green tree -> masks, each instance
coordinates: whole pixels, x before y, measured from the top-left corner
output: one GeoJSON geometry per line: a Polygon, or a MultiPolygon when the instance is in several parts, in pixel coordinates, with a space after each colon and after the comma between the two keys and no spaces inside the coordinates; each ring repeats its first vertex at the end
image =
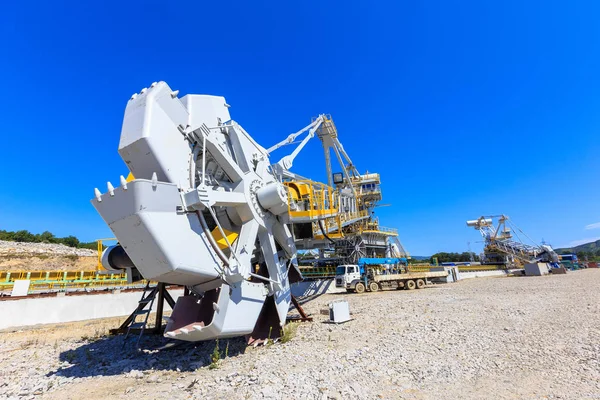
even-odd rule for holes
{"type": "Polygon", "coordinates": [[[7,231],[5,230],[0,230],[0,240],[10,241],[14,241],[14,232],[7,231]]]}
{"type": "Polygon", "coordinates": [[[26,230],[21,230],[16,232],[15,232],[13,236],[13,240],[17,242],[33,242],[35,238],[33,234],[26,230]]]}
{"type": "Polygon", "coordinates": [[[50,243],[54,243],[56,239],[54,235],[50,232],[48,231],[44,231],[43,233],[39,235],[40,239],[41,242],[50,243]]]}
{"type": "Polygon", "coordinates": [[[592,255],[590,252],[584,251],[580,251],[576,253],[577,256],[580,261],[584,261],[592,255]]]}
{"type": "Polygon", "coordinates": [[[479,257],[476,254],[467,252],[459,253],[452,252],[450,253],[445,252],[441,252],[433,255],[430,262],[433,262],[433,258],[435,257],[438,259],[438,263],[449,262],[467,262],[471,261],[471,255],[474,261],[478,261],[479,257]]]}
{"type": "MultiPolygon", "coordinates": [[[[80,248],[84,248],[89,249],[96,250],[98,245],[97,242],[80,242],[78,246],[80,248]]],[[[103,244],[103,249],[107,247],[107,246],[103,244]]]]}
{"type": "Polygon", "coordinates": [[[65,246],[74,247],[78,247],[79,243],[79,241],[76,237],[72,236],[67,236],[67,237],[60,239],[60,243],[67,245],[65,246]]]}

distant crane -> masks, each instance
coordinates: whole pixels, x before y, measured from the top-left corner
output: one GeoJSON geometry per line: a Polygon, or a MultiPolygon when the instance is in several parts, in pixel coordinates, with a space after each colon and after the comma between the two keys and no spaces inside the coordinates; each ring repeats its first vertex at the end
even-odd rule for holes
{"type": "Polygon", "coordinates": [[[512,223],[507,215],[493,215],[491,216],[483,216],[475,220],[470,220],[466,222],[467,226],[472,227],[479,231],[484,239],[485,243],[484,250],[484,257],[486,262],[490,263],[497,259],[499,253],[505,256],[504,263],[522,263],[539,262],[558,263],[558,256],[548,244],[537,245],[521,230],[512,223]],[[520,233],[533,244],[526,244],[516,231],[520,233]],[[495,218],[497,222],[495,227],[493,222],[495,218]],[[517,237],[513,238],[513,231],[517,237]]]}

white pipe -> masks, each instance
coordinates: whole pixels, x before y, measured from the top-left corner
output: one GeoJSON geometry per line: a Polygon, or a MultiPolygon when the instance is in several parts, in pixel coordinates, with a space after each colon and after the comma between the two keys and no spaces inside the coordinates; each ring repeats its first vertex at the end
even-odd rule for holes
{"type": "Polygon", "coordinates": [[[271,152],[276,150],[281,147],[289,144],[293,142],[297,136],[310,129],[318,123],[322,123],[322,117],[317,118],[317,119],[307,126],[295,133],[291,134],[284,140],[267,149],[267,153],[271,153],[271,152]]]}
{"type": "Polygon", "coordinates": [[[190,168],[189,175],[189,180],[190,188],[194,189],[195,187],[195,178],[196,164],[196,160],[198,153],[199,149],[196,144],[194,147],[190,155],[189,170],[190,168]]]}

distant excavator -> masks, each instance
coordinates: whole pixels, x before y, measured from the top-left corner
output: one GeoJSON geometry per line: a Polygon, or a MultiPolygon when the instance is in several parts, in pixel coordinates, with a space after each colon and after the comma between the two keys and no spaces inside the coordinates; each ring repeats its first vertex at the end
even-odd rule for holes
{"type": "Polygon", "coordinates": [[[543,262],[555,265],[559,263],[559,258],[551,246],[545,244],[539,245],[535,244],[527,235],[513,224],[506,215],[494,215],[490,216],[483,216],[475,220],[470,220],[466,222],[467,226],[472,227],[480,232],[484,240],[484,250],[482,262],[489,264],[517,264],[543,262]],[[527,244],[517,232],[519,232],[533,244],[527,244]],[[498,222],[494,227],[494,218],[498,222]],[[516,239],[512,237],[515,232],[516,239]]]}

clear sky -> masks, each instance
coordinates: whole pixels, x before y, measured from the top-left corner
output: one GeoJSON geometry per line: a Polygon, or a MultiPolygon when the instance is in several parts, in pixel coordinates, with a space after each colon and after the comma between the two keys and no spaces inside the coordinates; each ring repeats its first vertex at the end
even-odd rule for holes
{"type": "MultiPolygon", "coordinates": [[[[128,172],[117,151],[123,114],[128,97],[154,81],[163,80],[182,93],[224,95],[231,106],[230,113],[265,148],[304,126],[319,113],[332,113],[344,145],[359,170],[381,173],[386,206],[377,210],[383,225],[398,228],[404,245],[413,255],[428,255],[438,251],[466,251],[469,240],[474,251],[481,250],[480,235],[464,223],[483,214],[505,213],[535,241],[545,240],[556,247],[600,237],[600,209],[600,44],[599,3],[595,1],[499,1],[273,2],[199,1],[158,3],[146,1],[94,2],[7,2],[0,13],[0,73],[3,89],[0,98],[0,229],[49,230],[60,236],[73,234],[86,241],[112,235],[90,204],[95,186],[105,191],[107,179],[115,183],[128,172]]],[[[294,171],[325,181],[321,143],[316,138],[296,160],[294,171]]],[[[273,163],[287,153],[279,150],[272,159],[273,163]]]]}

